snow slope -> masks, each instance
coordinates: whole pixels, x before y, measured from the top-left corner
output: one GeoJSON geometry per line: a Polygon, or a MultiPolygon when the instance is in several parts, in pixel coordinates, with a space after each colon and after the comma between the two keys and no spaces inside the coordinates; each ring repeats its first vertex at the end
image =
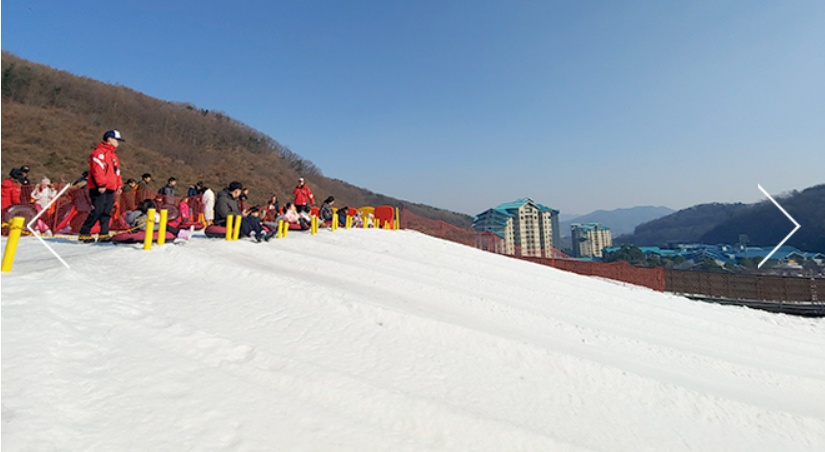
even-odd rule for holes
{"type": "Polygon", "coordinates": [[[22,239],[13,271],[2,275],[2,450],[95,451],[425,450],[718,451],[825,451],[825,322],[690,301],[679,297],[586,277],[483,252],[409,231],[341,230],[313,236],[295,233],[270,243],[232,242],[196,237],[184,246],[169,245],[144,252],[139,246],[90,246],[58,240],[50,242],[72,268],[66,269],[36,239],[22,239]]]}

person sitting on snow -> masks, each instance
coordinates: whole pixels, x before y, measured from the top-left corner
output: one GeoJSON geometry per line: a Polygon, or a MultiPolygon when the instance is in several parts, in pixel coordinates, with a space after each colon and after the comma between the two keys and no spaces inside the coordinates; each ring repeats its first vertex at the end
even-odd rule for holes
{"type": "Polygon", "coordinates": [[[238,199],[243,191],[243,185],[237,181],[233,181],[225,188],[218,193],[215,203],[214,212],[214,224],[220,226],[226,226],[227,221],[227,217],[231,215],[236,216],[241,215],[242,211],[238,203],[238,199]]]}
{"type": "Polygon", "coordinates": [[[310,221],[303,215],[296,210],[296,206],[292,203],[287,203],[284,209],[283,219],[291,224],[298,224],[301,230],[305,230],[309,229],[310,225],[310,221]]]}
{"type": "Polygon", "coordinates": [[[266,232],[263,228],[261,220],[262,210],[256,206],[252,206],[242,220],[240,234],[241,236],[254,238],[258,242],[265,241],[269,241],[275,233],[275,231],[266,232]]]}
{"type": "MultiPolygon", "coordinates": [[[[125,220],[132,230],[140,230],[145,231],[148,220],[148,213],[150,209],[155,208],[155,202],[149,198],[140,202],[137,209],[126,213],[125,220]]],[[[180,229],[167,225],[166,230],[174,235],[179,239],[185,240],[189,240],[192,236],[194,232],[194,225],[188,229],[180,229]]],[[[154,220],[154,226],[153,231],[159,231],[160,214],[156,210],[154,220]]]]}
{"type": "Polygon", "coordinates": [[[335,202],[334,196],[328,196],[324,201],[319,209],[318,216],[320,220],[323,224],[331,224],[333,217],[333,205],[335,202]]]}

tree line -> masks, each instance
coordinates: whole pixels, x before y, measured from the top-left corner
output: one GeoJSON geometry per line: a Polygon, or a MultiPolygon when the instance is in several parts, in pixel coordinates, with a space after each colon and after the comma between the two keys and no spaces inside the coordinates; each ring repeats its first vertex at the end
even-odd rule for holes
{"type": "Polygon", "coordinates": [[[29,164],[37,178],[47,176],[54,180],[73,181],[87,166],[88,151],[100,140],[100,133],[115,127],[127,135],[127,145],[119,155],[127,177],[137,178],[144,172],[152,173],[159,188],[167,177],[175,176],[182,185],[202,180],[216,189],[233,180],[240,180],[251,189],[252,202],[263,203],[277,193],[283,202],[288,200],[299,176],[305,177],[318,196],[334,195],[343,204],[357,206],[382,204],[401,205],[419,215],[442,220],[467,228],[472,222],[469,216],[392,198],[325,176],[313,162],[297,154],[275,139],[232,118],[223,112],[199,108],[191,103],[163,101],[123,86],[107,84],[22,59],[8,52],[2,52],[2,85],[3,143],[2,164],[4,169],[29,164]]]}

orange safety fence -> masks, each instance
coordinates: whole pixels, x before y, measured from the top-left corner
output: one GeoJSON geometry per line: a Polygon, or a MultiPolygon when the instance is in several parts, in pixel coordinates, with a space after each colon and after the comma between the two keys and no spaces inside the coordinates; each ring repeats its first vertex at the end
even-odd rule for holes
{"type": "Polygon", "coordinates": [[[665,291],[665,279],[663,267],[649,268],[636,267],[626,262],[615,262],[609,263],[568,259],[555,259],[524,257],[518,258],[582,275],[599,277],[650,288],[659,291],[665,291]]]}
{"type": "Polygon", "coordinates": [[[556,249],[532,249],[506,245],[503,239],[489,232],[481,232],[457,227],[442,220],[436,220],[420,216],[404,209],[401,213],[401,228],[415,230],[436,237],[474,247],[487,251],[550,266],[583,275],[601,277],[646,287],[663,292],[665,288],[664,270],[660,268],[637,268],[625,262],[607,263],[576,260],[556,249]]]}

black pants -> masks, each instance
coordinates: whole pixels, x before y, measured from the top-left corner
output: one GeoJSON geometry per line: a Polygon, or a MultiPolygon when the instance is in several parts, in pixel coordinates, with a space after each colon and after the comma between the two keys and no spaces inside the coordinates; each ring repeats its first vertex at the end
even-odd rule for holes
{"type": "Polygon", "coordinates": [[[79,235],[90,235],[92,227],[99,221],[100,223],[100,234],[108,234],[112,210],[114,205],[114,191],[110,190],[100,193],[96,188],[90,190],[90,196],[93,208],[89,215],[81,227],[79,235]]]}
{"type": "Polygon", "coordinates": [[[259,218],[249,215],[250,216],[243,217],[241,221],[240,231],[240,235],[246,237],[251,236],[256,237],[263,234],[262,224],[259,218]]]}
{"type": "Polygon", "coordinates": [[[300,205],[295,204],[296,212],[299,212],[297,213],[306,212],[308,215],[311,211],[310,205],[306,204],[300,205]]]}

